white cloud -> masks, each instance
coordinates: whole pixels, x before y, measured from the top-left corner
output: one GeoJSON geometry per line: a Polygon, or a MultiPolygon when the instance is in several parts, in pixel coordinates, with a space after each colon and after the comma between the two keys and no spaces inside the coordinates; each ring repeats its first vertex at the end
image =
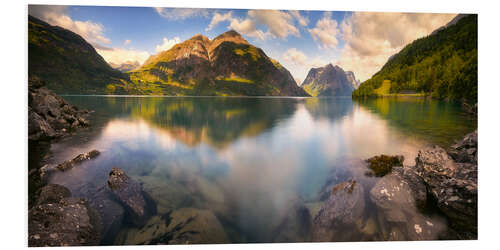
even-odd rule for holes
{"type": "Polygon", "coordinates": [[[174,39],[169,39],[165,37],[164,37],[162,42],[163,43],[156,46],[156,51],[157,53],[163,51],[168,50],[174,46],[175,45],[181,42],[180,38],[178,37],[172,38],[174,39]]]}
{"type": "Polygon", "coordinates": [[[101,43],[105,44],[109,44],[110,40],[104,36],[104,26],[98,23],[93,22],[89,20],[85,21],[72,20],[67,13],[67,6],[35,5],[29,5],[29,14],[41,19],[47,22],[52,25],[59,26],[72,31],[78,34],[83,37],[86,41],[94,45],[101,43]]]}
{"type": "Polygon", "coordinates": [[[124,43],[125,46],[130,44],[131,42],[131,40],[125,40],[124,43]]]}
{"type": "Polygon", "coordinates": [[[287,50],[283,56],[284,59],[293,63],[301,65],[306,65],[307,63],[307,57],[304,53],[300,51],[295,48],[290,48],[292,49],[287,50]]]}
{"type": "Polygon", "coordinates": [[[309,22],[309,19],[306,17],[302,16],[298,10],[290,10],[289,12],[297,21],[300,26],[307,26],[309,22]]]}
{"type": "Polygon", "coordinates": [[[248,10],[248,17],[252,19],[257,23],[266,27],[269,33],[276,37],[281,38],[285,38],[290,35],[300,36],[300,32],[293,24],[293,18],[290,14],[283,11],[275,10],[248,10]]]}
{"type": "Polygon", "coordinates": [[[406,45],[414,40],[427,35],[436,29],[445,24],[453,18],[455,14],[410,13],[388,13],[366,12],[357,12],[345,18],[341,25],[341,34],[342,38],[345,42],[338,64],[346,70],[352,70],[361,81],[368,79],[384,65],[390,56],[398,52],[406,45]]]}
{"type": "Polygon", "coordinates": [[[221,22],[225,21],[229,21],[233,19],[232,15],[232,11],[231,11],[224,14],[218,13],[216,12],[213,16],[211,21],[209,25],[205,30],[208,31],[212,29],[214,27],[221,22]]]}
{"type": "Polygon", "coordinates": [[[325,48],[331,48],[335,49],[338,45],[338,41],[337,37],[340,33],[337,21],[331,18],[331,12],[325,12],[325,13],[322,19],[318,20],[315,27],[309,30],[310,33],[314,40],[320,42],[320,47],[325,48]]]}
{"type": "Polygon", "coordinates": [[[146,51],[133,50],[118,48],[114,48],[110,49],[96,49],[99,54],[105,59],[105,61],[109,63],[120,64],[124,63],[128,61],[133,61],[131,62],[137,61],[141,64],[143,64],[146,59],[149,58],[150,54],[146,51]]]}
{"type": "Polygon", "coordinates": [[[268,33],[264,33],[262,30],[258,29],[256,24],[253,20],[249,19],[240,20],[236,18],[235,18],[231,20],[229,27],[231,29],[233,29],[240,33],[245,35],[263,40],[269,35],[268,33]]]}
{"type": "Polygon", "coordinates": [[[308,19],[300,15],[299,11],[294,11],[288,12],[276,10],[248,10],[246,18],[236,18],[231,11],[223,14],[216,12],[213,16],[209,25],[205,30],[208,31],[214,28],[218,24],[225,21],[229,22],[228,28],[233,29],[244,35],[263,40],[270,36],[283,39],[291,35],[299,37],[301,32],[294,26],[294,19],[301,25],[307,25],[308,19]]]}
{"type": "Polygon", "coordinates": [[[184,20],[188,18],[195,17],[202,17],[207,18],[211,12],[207,9],[199,8],[172,8],[154,7],[155,11],[161,16],[168,19],[173,20],[184,20]]]}

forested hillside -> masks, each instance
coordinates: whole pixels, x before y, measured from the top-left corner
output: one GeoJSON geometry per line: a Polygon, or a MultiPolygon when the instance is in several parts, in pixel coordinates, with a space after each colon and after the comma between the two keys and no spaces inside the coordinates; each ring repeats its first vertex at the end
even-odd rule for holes
{"type": "Polygon", "coordinates": [[[381,70],[370,79],[362,83],[358,89],[353,92],[353,97],[368,96],[377,96],[401,93],[413,93],[428,94],[436,98],[443,99],[464,100],[475,103],[477,99],[477,15],[466,15],[454,25],[449,25],[426,37],[414,41],[397,54],[391,57],[381,70]]]}

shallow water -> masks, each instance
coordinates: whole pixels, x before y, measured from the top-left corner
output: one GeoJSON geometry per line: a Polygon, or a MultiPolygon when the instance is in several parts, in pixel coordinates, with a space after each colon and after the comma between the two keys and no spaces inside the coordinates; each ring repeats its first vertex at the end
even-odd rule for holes
{"type": "MultiPolygon", "coordinates": [[[[476,128],[476,121],[468,119],[457,104],[415,98],[401,99],[380,99],[353,101],[349,98],[233,98],[211,97],[128,97],[64,96],[66,100],[79,107],[94,110],[90,119],[93,126],[52,145],[50,163],[58,163],[95,148],[102,152],[100,156],[69,171],[53,175],[50,182],[66,185],[75,196],[87,197],[104,184],[110,169],[116,165],[125,170],[128,175],[140,182],[156,201],[159,215],[183,208],[192,207],[210,211],[218,218],[231,242],[276,242],[277,230],[284,230],[279,226],[289,213],[291,204],[302,203],[314,214],[324,188],[354,177],[368,190],[378,178],[364,176],[366,169],[362,160],[378,154],[400,154],[405,156],[405,164],[412,165],[418,149],[428,145],[437,144],[445,147],[476,128]]],[[[121,233],[135,232],[133,228],[124,225],[121,233]]],[[[366,214],[374,214],[373,208],[368,206],[366,214]]],[[[114,242],[118,244],[129,243],[121,239],[114,242]]],[[[288,242],[302,239],[287,238],[288,242]]]]}

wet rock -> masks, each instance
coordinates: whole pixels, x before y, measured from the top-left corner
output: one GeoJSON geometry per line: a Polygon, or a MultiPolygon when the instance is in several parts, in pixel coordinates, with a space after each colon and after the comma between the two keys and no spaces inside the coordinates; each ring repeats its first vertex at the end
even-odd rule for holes
{"type": "Polygon", "coordinates": [[[57,202],[53,202],[36,205],[28,212],[28,244],[30,247],[39,246],[70,246],[93,245],[98,245],[100,241],[101,222],[98,213],[83,199],[70,197],[66,197],[57,202]]]}
{"type": "Polygon", "coordinates": [[[403,166],[404,158],[402,155],[392,156],[385,155],[381,155],[379,156],[375,156],[366,160],[366,161],[369,165],[367,166],[373,171],[373,175],[377,177],[381,177],[391,172],[392,168],[396,166],[403,166]]]}
{"type": "Polygon", "coordinates": [[[375,205],[384,228],[392,228],[388,234],[384,235],[384,239],[389,240],[437,240],[445,227],[443,222],[439,220],[433,219],[421,214],[417,208],[419,204],[424,207],[426,199],[426,187],[423,181],[412,169],[404,167],[393,168],[393,172],[380,179],[370,191],[370,198],[375,205]]]}
{"type": "Polygon", "coordinates": [[[477,232],[477,164],[454,162],[444,149],[436,146],[429,148],[420,150],[416,159],[415,169],[423,179],[429,189],[430,194],[434,197],[440,210],[449,218],[452,226],[458,231],[468,231],[477,232]]]}
{"type": "Polygon", "coordinates": [[[122,244],[204,244],[229,243],[228,238],[222,226],[216,217],[211,211],[192,208],[182,208],[161,216],[153,216],[144,226],[139,229],[130,229],[122,235],[122,244]]]}
{"type": "Polygon", "coordinates": [[[57,203],[64,198],[71,197],[71,193],[69,189],[61,185],[55,184],[48,184],[42,188],[38,199],[37,201],[37,205],[51,203],[57,203]]]}
{"type": "Polygon", "coordinates": [[[123,205],[126,211],[126,217],[128,221],[137,226],[143,226],[151,216],[156,213],[156,205],[149,195],[144,192],[140,184],[126,175],[123,170],[115,166],[110,172],[107,182],[107,187],[118,201],[123,205]]]}
{"type": "Polygon", "coordinates": [[[363,187],[353,180],[337,184],[333,189],[330,197],[322,207],[316,217],[314,218],[312,228],[312,241],[353,241],[358,240],[359,233],[356,229],[356,222],[362,218],[365,210],[365,200],[363,187]]]}
{"type": "Polygon", "coordinates": [[[112,245],[115,238],[119,232],[122,226],[125,213],[124,208],[117,202],[113,198],[110,192],[104,187],[98,189],[94,195],[89,198],[89,202],[92,207],[96,209],[102,219],[102,237],[101,244],[106,245],[112,245]]]}
{"type": "Polygon", "coordinates": [[[44,87],[45,84],[39,78],[34,76],[30,76],[28,83],[28,137],[30,141],[48,141],[62,136],[68,133],[70,128],[87,127],[89,123],[86,118],[89,114],[79,110],[65,101],[64,99],[44,87]]]}
{"type": "Polygon", "coordinates": [[[311,216],[308,209],[304,204],[301,199],[293,199],[290,203],[284,217],[280,221],[278,225],[273,229],[272,242],[305,242],[310,241],[310,232],[312,220],[311,216]]]}
{"type": "Polygon", "coordinates": [[[93,150],[87,153],[81,154],[80,154],[71,160],[66,161],[58,165],[57,167],[59,170],[64,171],[68,170],[72,168],[78,164],[82,163],[84,161],[96,158],[100,153],[98,150],[93,150]]]}
{"type": "Polygon", "coordinates": [[[460,141],[451,147],[448,153],[456,162],[463,163],[477,164],[477,155],[478,135],[477,130],[467,135],[460,141]]]}

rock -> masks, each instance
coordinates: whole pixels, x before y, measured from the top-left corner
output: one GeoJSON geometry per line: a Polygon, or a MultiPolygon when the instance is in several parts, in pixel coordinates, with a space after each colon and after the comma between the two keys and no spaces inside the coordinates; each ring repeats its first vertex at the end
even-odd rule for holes
{"type": "Polygon", "coordinates": [[[230,243],[222,226],[213,213],[208,210],[203,210],[192,208],[183,208],[161,216],[153,216],[141,229],[129,229],[123,237],[123,244],[211,244],[230,243]]]}
{"type": "Polygon", "coordinates": [[[126,218],[133,224],[137,226],[143,226],[151,216],[156,213],[156,205],[147,193],[144,192],[140,184],[126,175],[123,170],[115,166],[110,172],[107,182],[107,186],[116,199],[123,205],[126,211],[126,218]]]}
{"type": "Polygon", "coordinates": [[[278,225],[273,229],[272,242],[306,242],[310,241],[310,232],[312,220],[311,216],[307,207],[303,203],[301,199],[296,199],[291,201],[286,213],[284,217],[280,221],[278,225]]]}
{"type": "Polygon", "coordinates": [[[340,183],[333,188],[331,196],[322,207],[316,217],[314,218],[312,228],[312,241],[323,241],[327,242],[332,241],[356,241],[359,235],[356,229],[356,222],[363,217],[365,206],[364,188],[354,180],[349,181],[340,183]]]}
{"type": "Polygon", "coordinates": [[[433,219],[421,214],[417,208],[418,205],[425,206],[426,198],[426,187],[423,181],[412,169],[404,167],[398,167],[393,169],[392,173],[382,177],[370,191],[370,198],[375,205],[379,213],[383,227],[391,229],[388,235],[384,235],[384,240],[437,240],[445,227],[443,222],[438,220],[433,219]]]}
{"type": "Polygon", "coordinates": [[[191,206],[194,201],[193,195],[183,186],[172,180],[161,177],[148,175],[149,176],[141,176],[137,177],[137,181],[141,183],[143,190],[150,195],[155,201],[157,205],[157,212],[160,214],[165,214],[181,207],[191,206]]]}
{"type": "Polygon", "coordinates": [[[124,209],[118,202],[114,201],[112,196],[110,192],[104,187],[97,189],[96,193],[89,199],[90,205],[96,209],[102,219],[102,236],[101,245],[112,245],[116,236],[119,232],[122,226],[125,213],[124,209]]]}
{"type": "Polygon", "coordinates": [[[81,154],[80,154],[71,160],[66,161],[58,165],[57,167],[59,170],[64,171],[68,170],[72,168],[78,164],[82,163],[84,161],[96,158],[100,153],[98,150],[93,150],[87,153],[81,154]]]}
{"type": "Polygon", "coordinates": [[[420,150],[416,158],[416,163],[415,168],[426,184],[430,192],[437,202],[438,207],[450,220],[451,226],[458,231],[469,231],[477,234],[477,164],[467,163],[455,163],[445,150],[437,146],[420,150]]]}
{"type": "Polygon", "coordinates": [[[61,185],[55,184],[48,184],[42,188],[38,199],[37,201],[37,205],[51,203],[57,203],[64,198],[71,197],[71,191],[67,188],[61,185]]]}
{"type": "Polygon", "coordinates": [[[53,246],[71,246],[94,245],[98,245],[100,241],[101,222],[98,213],[83,199],[70,197],[66,197],[55,203],[45,203],[34,206],[28,213],[28,244],[30,247],[53,246]]]}
{"type": "Polygon", "coordinates": [[[35,141],[44,140],[48,141],[65,135],[71,129],[89,126],[89,123],[86,118],[88,116],[88,112],[80,111],[75,107],[66,102],[65,100],[51,91],[44,87],[45,83],[35,76],[30,76],[28,83],[28,137],[30,141],[35,141]]]}
{"type": "Polygon", "coordinates": [[[369,165],[368,167],[372,170],[373,170],[373,174],[377,177],[381,177],[391,172],[391,171],[394,166],[403,166],[404,158],[402,155],[395,156],[381,155],[379,156],[375,156],[366,160],[366,162],[370,164],[369,165]]]}
{"type": "Polygon", "coordinates": [[[477,164],[477,152],[478,136],[477,130],[467,135],[460,141],[451,147],[449,154],[456,162],[463,163],[477,164]]]}

